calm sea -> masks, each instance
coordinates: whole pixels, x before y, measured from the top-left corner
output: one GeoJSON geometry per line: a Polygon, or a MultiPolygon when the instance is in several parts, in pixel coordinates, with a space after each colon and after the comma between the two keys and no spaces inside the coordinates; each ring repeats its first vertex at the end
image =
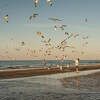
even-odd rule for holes
{"type": "MultiPolygon", "coordinates": [[[[17,61],[13,60],[15,61],[0,61],[0,69],[11,68],[21,68],[34,67],[43,67],[45,63],[43,60],[15,60],[17,61]]],[[[68,64],[73,65],[74,63],[74,61],[70,60],[64,60],[63,62],[59,60],[60,61],[54,60],[46,60],[46,66],[52,66],[53,67],[57,65],[57,64],[62,65],[63,65],[63,66],[68,64]]],[[[100,64],[100,60],[81,60],[80,63],[82,65],[95,64],[100,64]]]]}

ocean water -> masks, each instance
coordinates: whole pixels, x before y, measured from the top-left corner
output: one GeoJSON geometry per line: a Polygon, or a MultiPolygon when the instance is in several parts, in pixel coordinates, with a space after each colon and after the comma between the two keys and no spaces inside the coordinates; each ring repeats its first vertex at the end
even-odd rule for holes
{"type": "MultiPolygon", "coordinates": [[[[5,61],[0,61],[0,69],[11,68],[21,68],[36,67],[44,67],[44,65],[48,67],[50,66],[54,67],[58,64],[64,66],[66,66],[68,64],[73,65],[74,63],[74,61],[70,60],[63,60],[65,61],[58,60],[60,61],[54,60],[46,60],[45,62],[42,60],[8,60],[10,61],[7,60],[5,61]]],[[[93,64],[91,65],[96,64],[100,64],[100,60],[80,60],[80,65],[86,65],[93,64]]]]}

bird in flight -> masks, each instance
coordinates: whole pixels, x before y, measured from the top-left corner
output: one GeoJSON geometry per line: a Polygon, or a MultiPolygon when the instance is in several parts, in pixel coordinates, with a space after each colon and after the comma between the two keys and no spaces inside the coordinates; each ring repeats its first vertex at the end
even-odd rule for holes
{"type": "Polygon", "coordinates": [[[49,20],[56,21],[63,21],[61,19],[55,18],[49,18],[49,20]]]}
{"type": "Polygon", "coordinates": [[[4,21],[4,22],[8,23],[9,18],[8,14],[3,17],[4,21]]]}
{"type": "Polygon", "coordinates": [[[33,0],[35,7],[37,7],[39,3],[39,0],[33,0]]]}

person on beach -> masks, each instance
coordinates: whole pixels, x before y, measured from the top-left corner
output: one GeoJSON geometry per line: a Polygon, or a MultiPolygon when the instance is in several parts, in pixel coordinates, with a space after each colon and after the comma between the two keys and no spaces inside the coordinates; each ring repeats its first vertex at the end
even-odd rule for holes
{"type": "Polygon", "coordinates": [[[76,72],[79,72],[79,60],[81,59],[77,58],[75,61],[76,72]]]}
{"type": "Polygon", "coordinates": [[[67,68],[69,68],[70,67],[70,63],[67,63],[67,68]]]}
{"type": "Polygon", "coordinates": [[[63,69],[63,67],[61,65],[60,68],[61,72],[63,69]]]}
{"type": "Polygon", "coordinates": [[[63,69],[63,65],[64,59],[62,57],[61,62],[61,63],[59,67],[62,72],[63,69]]]}
{"type": "Polygon", "coordinates": [[[45,69],[47,64],[45,58],[43,61],[43,62],[44,67],[45,69]]]}

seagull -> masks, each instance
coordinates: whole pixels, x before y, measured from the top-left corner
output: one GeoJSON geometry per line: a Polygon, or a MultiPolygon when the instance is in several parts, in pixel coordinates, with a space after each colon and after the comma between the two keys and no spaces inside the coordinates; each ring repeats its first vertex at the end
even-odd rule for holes
{"type": "Polygon", "coordinates": [[[67,32],[65,32],[65,35],[69,35],[69,33],[67,32]]]}
{"type": "Polygon", "coordinates": [[[33,0],[35,7],[37,7],[39,3],[39,0],[33,0]]]}
{"type": "Polygon", "coordinates": [[[58,28],[61,28],[61,30],[64,30],[64,27],[68,26],[66,25],[62,25],[58,28]]]}
{"type": "Polygon", "coordinates": [[[74,36],[74,38],[78,37],[79,35],[77,32],[74,36]]]}
{"type": "Polygon", "coordinates": [[[64,27],[68,26],[66,25],[56,25],[55,24],[54,29],[57,30],[57,28],[63,30],[64,30],[64,27]]]}
{"type": "Polygon", "coordinates": [[[25,44],[25,42],[23,40],[21,43],[21,46],[24,46],[25,44]]]}
{"type": "Polygon", "coordinates": [[[43,36],[43,33],[41,32],[37,32],[37,35],[42,36],[43,36]]]}
{"type": "Polygon", "coordinates": [[[33,12],[33,16],[32,14],[33,18],[34,18],[38,16],[40,14],[34,13],[33,12]]]}
{"type": "Polygon", "coordinates": [[[3,17],[3,18],[6,23],[8,23],[9,16],[8,15],[8,14],[3,17]]]}
{"type": "Polygon", "coordinates": [[[48,18],[49,20],[56,21],[63,21],[61,19],[55,18],[48,18]]]}
{"type": "Polygon", "coordinates": [[[33,18],[35,18],[40,14],[34,13],[30,16],[29,17],[30,22],[33,18]]]}
{"type": "Polygon", "coordinates": [[[55,0],[45,0],[47,1],[47,5],[48,3],[51,7],[52,6],[55,0]]]}

